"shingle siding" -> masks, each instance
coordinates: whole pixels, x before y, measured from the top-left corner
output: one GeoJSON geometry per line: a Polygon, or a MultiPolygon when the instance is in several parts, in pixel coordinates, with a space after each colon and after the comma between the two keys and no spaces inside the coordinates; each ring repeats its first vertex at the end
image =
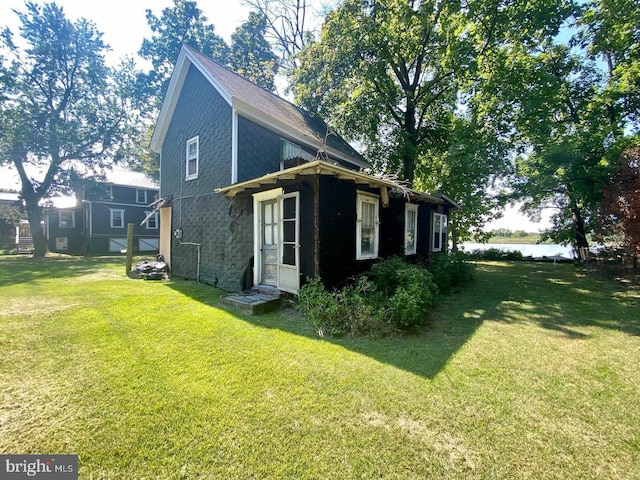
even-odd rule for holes
{"type": "Polygon", "coordinates": [[[198,271],[198,247],[192,244],[200,244],[200,280],[230,291],[240,290],[243,286],[242,280],[253,253],[253,232],[251,204],[246,198],[231,201],[212,191],[216,188],[231,184],[232,118],[232,109],[195,67],[191,66],[187,76],[163,144],[161,160],[162,196],[174,195],[171,232],[181,227],[183,234],[181,241],[172,236],[172,268],[175,275],[187,278],[196,278],[198,271]],[[185,182],[186,141],[199,135],[199,157],[198,178],[185,182]]]}
{"type": "Polygon", "coordinates": [[[238,181],[242,182],[280,170],[280,153],[281,137],[277,134],[266,129],[243,117],[239,117],[238,122],[238,181]]]}

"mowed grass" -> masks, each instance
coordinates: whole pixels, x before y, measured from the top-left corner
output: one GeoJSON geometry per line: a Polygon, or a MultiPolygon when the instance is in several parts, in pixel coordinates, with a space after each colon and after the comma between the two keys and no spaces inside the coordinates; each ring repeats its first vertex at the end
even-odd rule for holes
{"type": "Polygon", "coordinates": [[[292,309],[253,318],[219,307],[220,290],[183,280],[148,282],[125,277],[123,258],[49,258],[41,262],[19,257],[0,257],[0,453],[78,453],[81,479],[301,478],[502,479],[640,478],[640,301],[637,293],[587,275],[573,265],[521,263],[478,263],[475,283],[441,302],[425,332],[379,339],[361,338],[320,339],[292,309]]]}

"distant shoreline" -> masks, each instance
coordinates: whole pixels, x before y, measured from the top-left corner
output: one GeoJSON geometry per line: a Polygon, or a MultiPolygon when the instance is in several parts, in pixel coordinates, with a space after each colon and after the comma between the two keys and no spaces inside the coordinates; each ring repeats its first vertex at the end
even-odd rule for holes
{"type": "Polygon", "coordinates": [[[540,234],[528,234],[524,236],[494,236],[490,238],[487,242],[489,244],[536,244],[540,243],[547,244],[553,244],[553,241],[547,240],[544,242],[540,242],[541,236],[540,234]]]}

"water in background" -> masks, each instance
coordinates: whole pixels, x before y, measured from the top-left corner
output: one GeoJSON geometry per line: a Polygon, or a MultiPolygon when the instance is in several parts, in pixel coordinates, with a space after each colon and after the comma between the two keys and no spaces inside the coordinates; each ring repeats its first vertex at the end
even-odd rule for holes
{"type": "Polygon", "coordinates": [[[530,256],[534,258],[549,257],[560,257],[568,259],[572,259],[576,258],[572,247],[555,244],[492,244],[468,242],[461,243],[461,250],[469,253],[478,250],[497,249],[503,251],[520,251],[524,257],[530,256]]]}

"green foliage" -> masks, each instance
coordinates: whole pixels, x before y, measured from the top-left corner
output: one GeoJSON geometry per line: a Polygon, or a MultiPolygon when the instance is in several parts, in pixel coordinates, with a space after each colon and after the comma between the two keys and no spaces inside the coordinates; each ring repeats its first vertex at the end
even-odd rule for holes
{"type": "Polygon", "coordinates": [[[406,263],[401,257],[393,257],[374,264],[370,272],[357,279],[355,283],[333,292],[326,291],[320,279],[312,279],[299,291],[298,308],[321,335],[356,334],[378,335],[425,325],[436,302],[438,292],[446,293],[470,281],[472,277],[472,267],[461,254],[453,256],[444,256],[435,264],[434,273],[419,265],[406,263]]]}
{"type": "Polygon", "coordinates": [[[246,21],[232,33],[230,46],[217,34],[213,25],[198,7],[196,1],[184,0],[173,0],[173,6],[163,9],[160,17],[155,16],[150,9],[146,10],[147,22],[152,32],[151,38],[145,38],[139,52],[141,57],[151,62],[152,68],[139,79],[140,95],[150,99],[150,108],[159,109],[167,89],[170,78],[181,48],[185,44],[217,62],[232,69],[244,77],[269,90],[274,90],[274,76],[276,72],[276,58],[264,36],[267,27],[265,17],[252,12],[246,21]]]}
{"type": "Polygon", "coordinates": [[[372,4],[348,0],[327,16],[320,41],[310,45],[297,56],[301,65],[293,74],[296,100],[312,112],[330,120],[348,138],[361,141],[372,159],[381,159],[377,169],[399,174],[412,183],[419,155],[431,147],[441,152],[447,148],[456,100],[455,62],[461,62],[468,57],[455,38],[458,14],[450,9],[450,2],[432,3],[423,1],[416,10],[405,0],[386,0],[372,4]]]}
{"type": "Polygon", "coordinates": [[[427,267],[432,274],[434,282],[437,286],[440,293],[447,294],[458,290],[465,285],[469,284],[473,279],[474,265],[468,262],[467,257],[463,252],[455,251],[456,252],[435,254],[430,257],[427,267]]]}
{"type": "Polygon", "coordinates": [[[71,161],[82,162],[88,170],[100,165],[108,158],[118,157],[118,153],[130,123],[131,106],[125,94],[130,90],[128,75],[118,75],[105,64],[104,54],[108,48],[94,24],[83,19],[73,22],[66,18],[62,9],[54,3],[39,4],[27,1],[24,12],[17,12],[20,22],[20,41],[14,41],[12,32],[5,29],[0,40],[0,56],[5,60],[0,66],[0,77],[11,77],[11,83],[0,88],[0,96],[6,96],[0,105],[0,161],[13,163],[21,177],[21,195],[25,202],[35,248],[34,256],[41,257],[46,253],[46,244],[41,225],[39,201],[68,188],[65,162],[71,161]],[[26,174],[27,170],[41,172],[41,177],[34,179],[26,174]]]}
{"type": "Polygon", "coordinates": [[[146,19],[152,34],[151,38],[144,38],[138,55],[151,62],[152,68],[140,78],[141,86],[144,95],[151,100],[154,108],[159,109],[168,85],[169,80],[182,45],[186,44],[205,55],[225,64],[229,49],[224,39],[215,33],[215,27],[207,22],[207,18],[197,6],[196,1],[182,0],[173,0],[173,6],[164,8],[160,17],[156,17],[150,9],[146,9],[146,19]]]}
{"type": "Polygon", "coordinates": [[[491,248],[484,250],[476,250],[468,254],[469,257],[477,259],[496,261],[501,260],[505,260],[518,261],[523,259],[523,254],[519,251],[507,251],[496,248],[491,248]]]}
{"type": "Polygon", "coordinates": [[[506,228],[498,228],[500,229],[495,229],[490,232],[492,236],[506,237],[508,238],[512,237],[515,233],[511,230],[506,228]]]}
{"type": "Polygon", "coordinates": [[[334,292],[327,291],[319,278],[310,279],[301,289],[298,298],[298,310],[303,313],[320,336],[327,334],[337,336],[345,333],[356,334],[374,334],[388,331],[388,324],[381,320],[379,313],[378,298],[375,294],[375,287],[367,278],[362,277],[354,284],[334,292]]]}
{"type": "Polygon", "coordinates": [[[267,18],[251,11],[248,18],[231,36],[231,46],[229,56],[229,64],[234,71],[258,85],[270,91],[275,91],[275,76],[277,69],[277,59],[265,37],[267,26],[267,18]]]}

